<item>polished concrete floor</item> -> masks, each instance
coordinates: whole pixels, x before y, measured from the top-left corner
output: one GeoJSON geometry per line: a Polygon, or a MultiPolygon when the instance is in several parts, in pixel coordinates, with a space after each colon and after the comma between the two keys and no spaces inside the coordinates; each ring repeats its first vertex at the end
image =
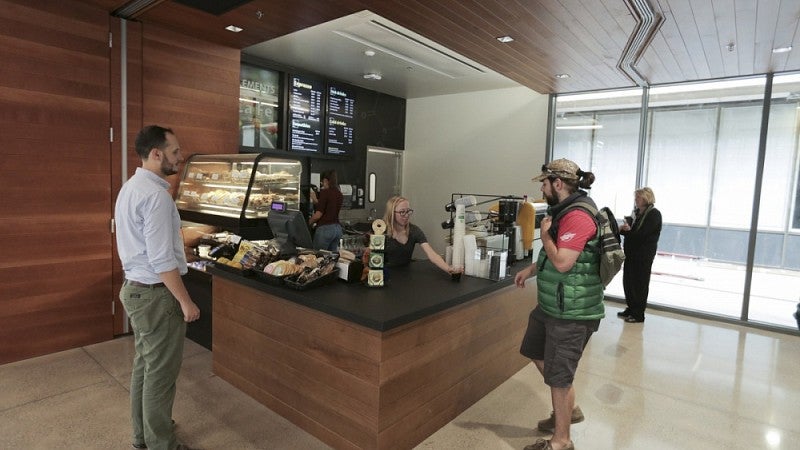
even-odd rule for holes
{"type": "MultiPolygon", "coordinates": [[[[604,321],[587,348],[576,378],[577,400],[588,419],[572,427],[572,437],[577,449],[800,449],[800,341],[798,337],[652,311],[644,324],[627,324],[616,318],[619,304],[609,303],[604,321]]],[[[133,340],[129,337],[0,366],[0,449],[129,449],[128,392],[133,340]]],[[[326,449],[325,445],[211,373],[211,353],[188,339],[174,412],[179,439],[194,447],[206,449],[326,449]]],[[[533,429],[535,422],[550,413],[549,393],[531,363],[417,447],[423,449],[520,449],[543,435],[533,429]]]]}

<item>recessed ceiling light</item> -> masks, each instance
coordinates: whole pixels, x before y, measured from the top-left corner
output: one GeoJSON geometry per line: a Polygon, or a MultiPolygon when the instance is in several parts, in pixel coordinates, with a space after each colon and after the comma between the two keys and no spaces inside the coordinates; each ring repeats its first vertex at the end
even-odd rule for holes
{"type": "Polygon", "coordinates": [[[789,46],[774,48],[772,49],[772,53],[783,53],[791,51],[793,47],[791,45],[789,46]]]}
{"type": "Polygon", "coordinates": [[[560,73],[555,75],[555,77],[559,79],[565,79],[570,78],[570,75],[565,73],[560,73]]]}
{"type": "Polygon", "coordinates": [[[501,36],[496,38],[499,42],[503,43],[507,43],[515,41],[514,40],[511,36],[507,35],[503,36],[501,36]]]}
{"type": "Polygon", "coordinates": [[[377,73],[367,73],[363,75],[364,80],[365,79],[377,80],[381,80],[382,79],[382,75],[377,73]]]}
{"type": "Polygon", "coordinates": [[[236,33],[243,31],[243,30],[244,29],[234,25],[230,25],[224,28],[227,30],[236,33]]]}
{"type": "Polygon", "coordinates": [[[364,51],[364,55],[371,57],[375,55],[375,51],[369,49],[364,51]]]}
{"type": "Polygon", "coordinates": [[[602,129],[604,125],[596,124],[594,125],[558,125],[554,128],[558,129],[565,130],[571,129],[574,130],[597,129],[602,129]]]}

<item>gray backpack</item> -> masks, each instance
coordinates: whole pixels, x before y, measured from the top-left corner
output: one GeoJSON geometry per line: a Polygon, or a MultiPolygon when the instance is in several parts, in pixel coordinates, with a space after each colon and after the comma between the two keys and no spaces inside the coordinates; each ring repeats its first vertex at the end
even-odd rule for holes
{"type": "Polygon", "coordinates": [[[603,207],[598,211],[594,205],[590,203],[577,200],[557,215],[556,220],[560,219],[563,215],[574,208],[580,208],[586,211],[594,220],[597,227],[599,242],[597,246],[593,246],[586,244],[589,250],[595,252],[600,253],[600,277],[604,287],[609,284],[622,267],[625,257],[621,244],[621,240],[618,225],[613,213],[608,207],[603,207]]]}

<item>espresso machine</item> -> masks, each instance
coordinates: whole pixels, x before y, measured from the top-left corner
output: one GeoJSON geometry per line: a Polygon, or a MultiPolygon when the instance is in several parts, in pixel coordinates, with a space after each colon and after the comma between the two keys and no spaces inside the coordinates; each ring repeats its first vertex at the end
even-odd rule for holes
{"type": "MultiPolygon", "coordinates": [[[[489,278],[495,279],[503,277],[506,272],[504,268],[510,266],[518,259],[522,259],[524,252],[518,242],[523,237],[518,235],[517,217],[521,202],[525,198],[509,195],[469,194],[453,193],[450,202],[444,208],[450,213],[450,218],[442,224],[442,228],[451,230],[450,235],[450,241],[453,245],[453,255],[457,253],[455,247],[458,241],[453,232],[456,207],[463,205],[465,210],[463,221],[467,229],[465,234],[472,234],[477,237],[473,241],[481,251],[480,260],[491,259],[490,267],[485,268],[490,274],[489,278]],[[483,205],[488,206],[488,211],[482,212],[476,209],[483,205]]],[[[470,275],[468,262],[465,258],[465,274],[470,275]]],[[[467,248],[467,257],[479,258],[469,253],[467,248]]]]}
{"type": "Polygon", "coordinates": [[[508,255],[507,260],[507,265],[510,266],[516,261],[518,256],[522,256],[516,254],[517,231],[516,224],[517,215],[520,203],[519,200],[513,197],[506,197],[499,200],[498,211],[496,219],[492,222],[494,235],[495,234],[504,236],[504,240],[507,244],[508,255]]]}

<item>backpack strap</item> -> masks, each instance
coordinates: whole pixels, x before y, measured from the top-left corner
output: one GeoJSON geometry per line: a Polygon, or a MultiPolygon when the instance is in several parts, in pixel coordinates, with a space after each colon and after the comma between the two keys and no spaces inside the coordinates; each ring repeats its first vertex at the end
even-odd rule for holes
{"type": "MultiPolygon", "coordinates": [[[[590,203],[577,200],[559,212],[553,221],[553,227],[551,227],[555,236],[553,236],[556,240],[559,221],[566,213],[576,208],[581,209],[588,213],[596,225],[597,233],[596,238],[599,239],[602,237],[602,227],[597,218],[598,212],[597,208],[590,203]]],[[[591,245],[588,240],[585,248],[587,248],[591,251],[596,252],[600,252],[600,241],[597,246],[591,245]]]]}

